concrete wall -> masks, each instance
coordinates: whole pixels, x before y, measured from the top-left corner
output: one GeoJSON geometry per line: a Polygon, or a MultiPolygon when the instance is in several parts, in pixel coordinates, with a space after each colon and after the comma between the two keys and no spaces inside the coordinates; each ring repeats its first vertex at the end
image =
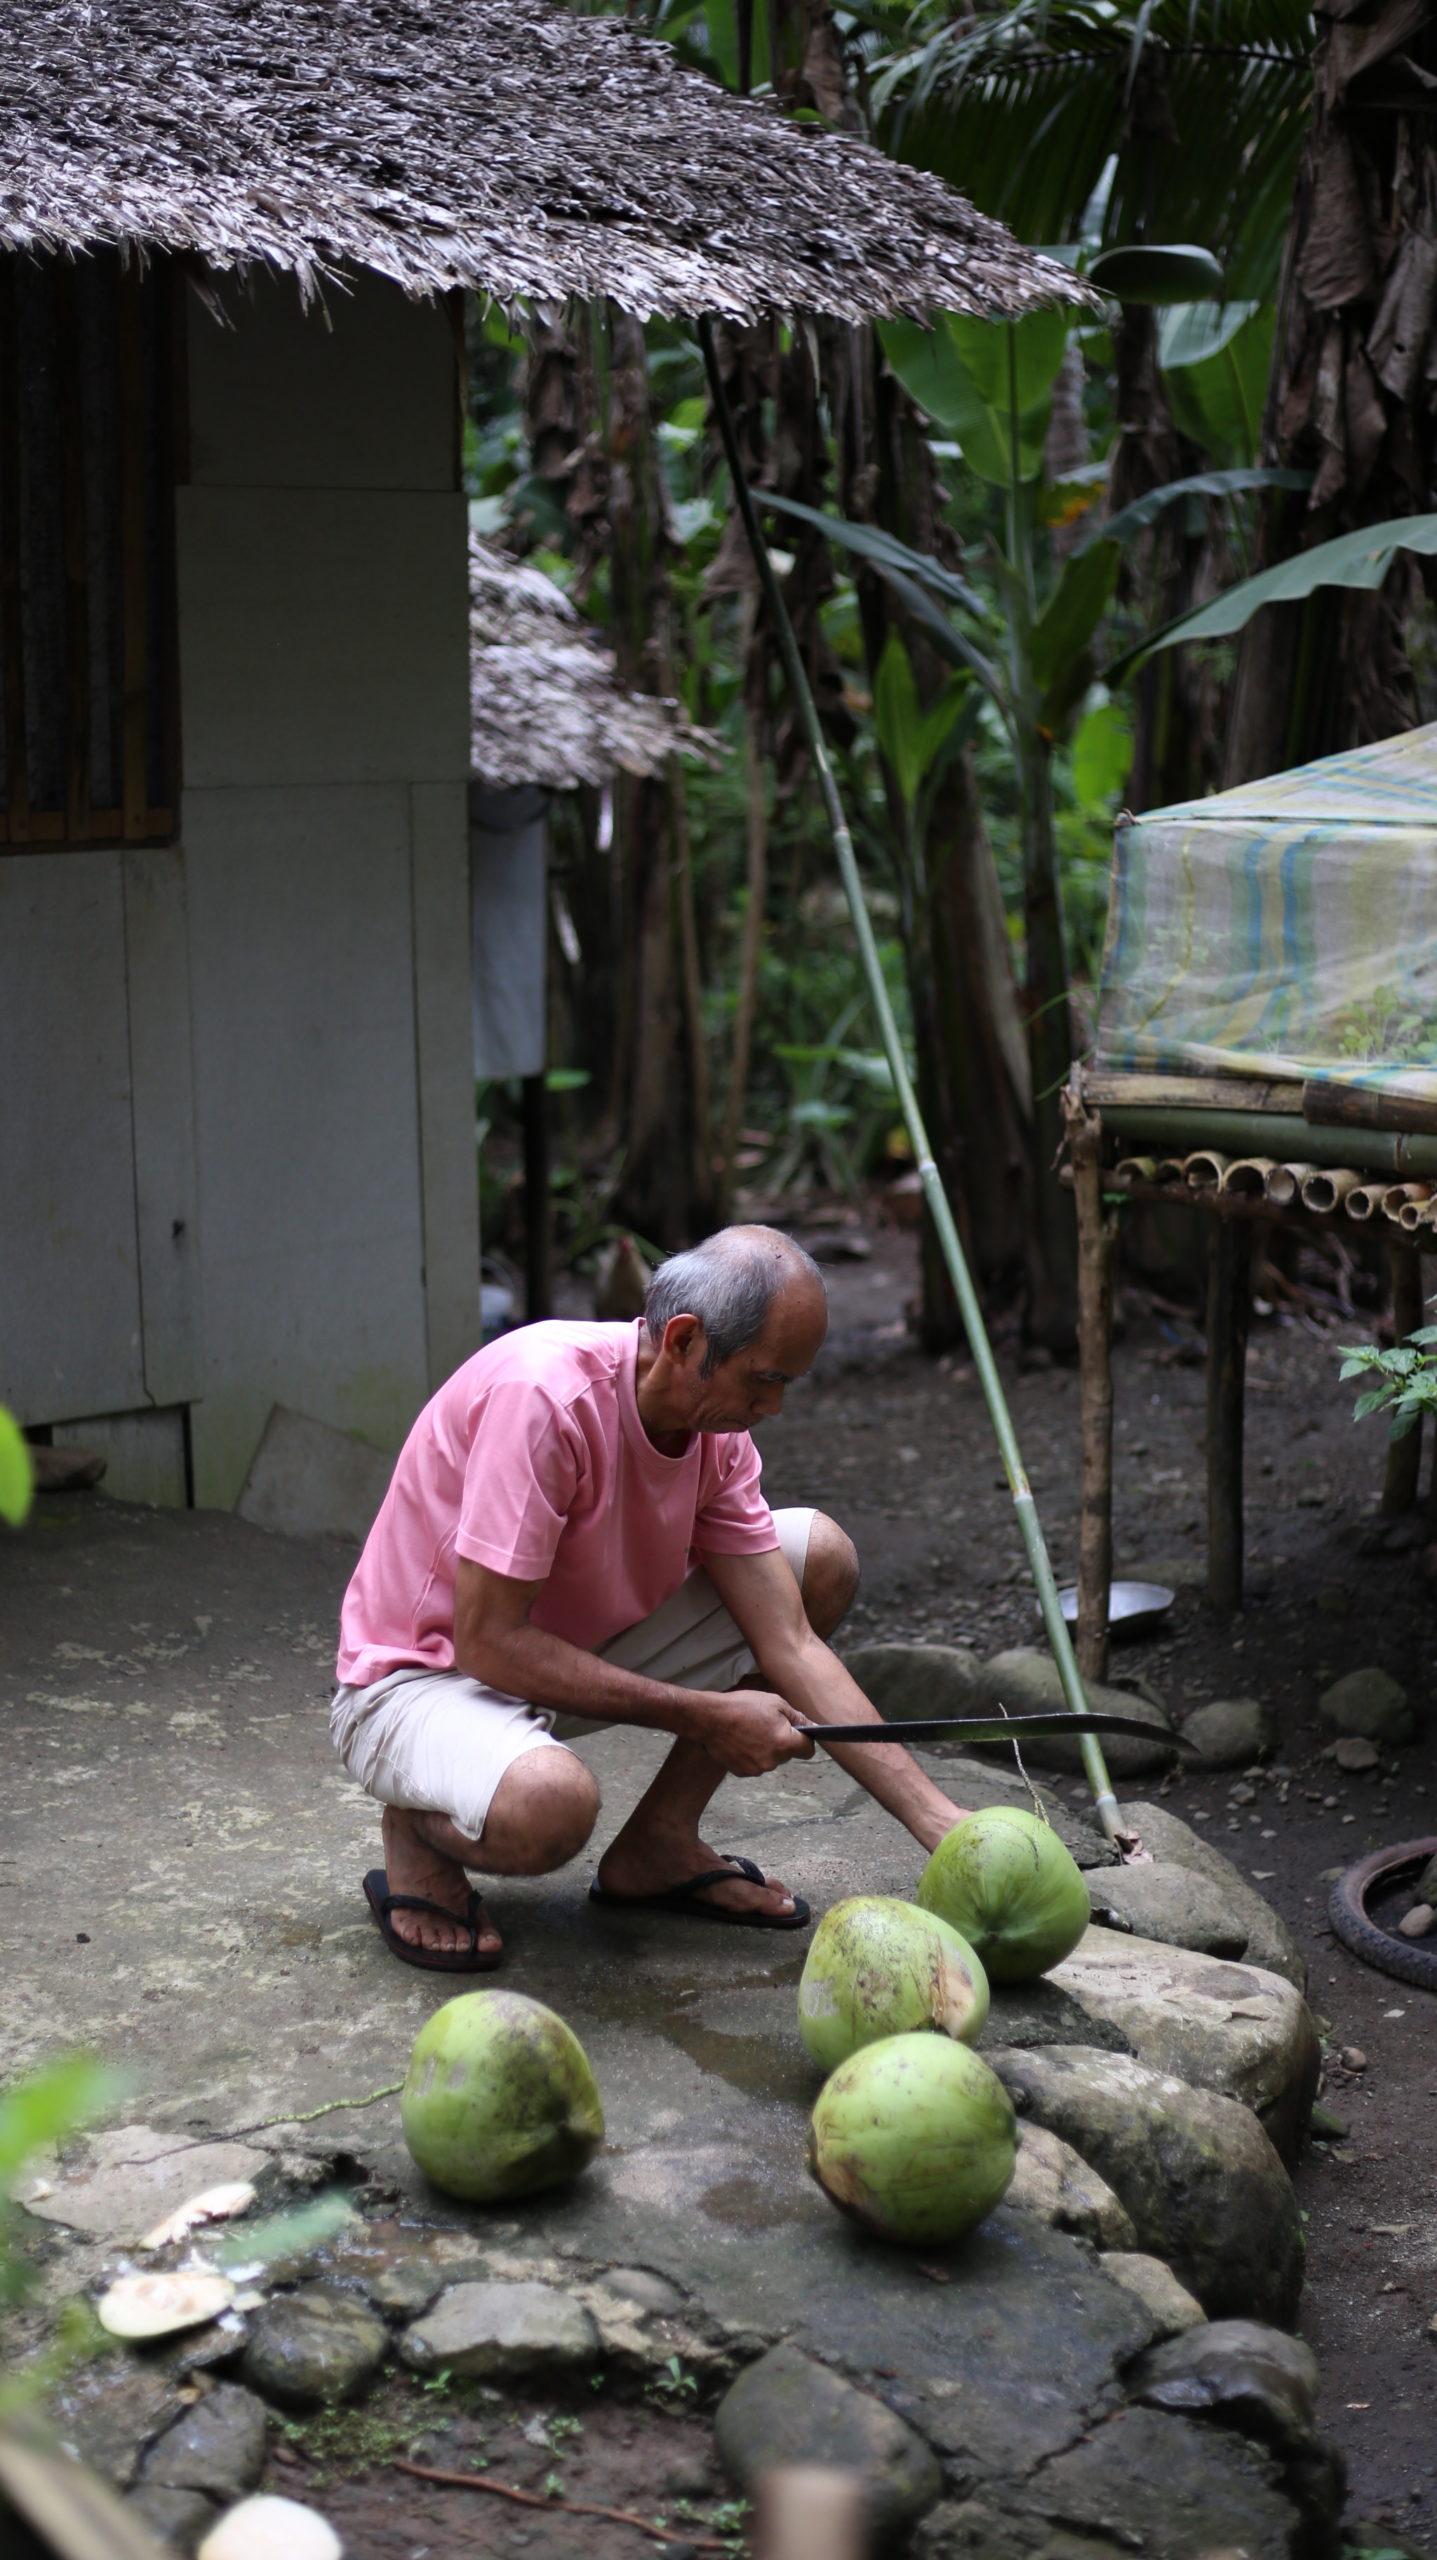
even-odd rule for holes
{"type": "Polygon", "coordinates": [[[108,1489],[143,1500],[184,1500],[187,1419],[195,1501],[233,1505],[275,1404],[393,1451],[428,1393],[479,1341],[479,1283],[469,968],[467,596],[455,344],[448,313],[365,279],[306,317],[291,283],[226,286],[227,328],[194,297],[188,307],[189,467],[176,499],[183,788],[176,846],[30,854],[0,860],[0,1395],[28,1421],[109,1452],[108,1489]]]}
{"type": "Polygon", "coordinates": [[[468,712],[464,502],[457,488],[457,377],[449,315],[366,280],[306,318],[291,287],[273,281],[225,294],[234,327],[222,330],[196,298],[189,308],[190,475],[177,504],[184,785],[181,832],[187,878],[198,1210],[204,1298],[203,1396],[191,1412],[195,1500],[233,1503],[275,1402],[393,1448],[426,1395],[478,1342],[478,1248],[469,1021],[466,799],[468,712]]]}

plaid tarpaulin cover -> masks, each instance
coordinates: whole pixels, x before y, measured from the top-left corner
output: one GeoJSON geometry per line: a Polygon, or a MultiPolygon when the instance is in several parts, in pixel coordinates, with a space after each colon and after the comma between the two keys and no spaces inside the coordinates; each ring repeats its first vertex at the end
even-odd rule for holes
{"type": "Polygon", "coordinates": [[[1437,1101],[1437,728],[1436,724],[1202,800],[1118,821],[1095,1061],[1103,1070],[1302,1077],[1318,1074],[1437,1101]]]}

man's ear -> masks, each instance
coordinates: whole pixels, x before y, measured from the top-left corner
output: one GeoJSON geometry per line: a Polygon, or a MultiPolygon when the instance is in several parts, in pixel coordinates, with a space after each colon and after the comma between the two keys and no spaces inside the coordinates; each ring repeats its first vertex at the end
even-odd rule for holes
{"type": "Polygon", "coordinates": [[[664,1329],[662,1340],[664,1351],[677,1367],[686,1368],[702,1360],[705,1347],[705,1337],[699,1320],[691,1314],[680,1314],[671,1319],[664,1329]]]}

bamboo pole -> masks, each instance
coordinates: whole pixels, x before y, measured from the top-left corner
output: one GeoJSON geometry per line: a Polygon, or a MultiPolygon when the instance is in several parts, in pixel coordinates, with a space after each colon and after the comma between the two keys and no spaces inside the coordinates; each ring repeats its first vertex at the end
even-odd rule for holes
{"type": "Polygon", "coordinates": [[[1073,1174],[1078,1231],[1078,1335],[1080,1370],[1081,1489],[1078,1574],[1077,1660],[1084,1678],[1102,1681],[1108,1669],[1112,1567],[1113,1388],[1111,1358],[1115,1224],[1104,1202],[1102,1119],[1084,1106],[1075,1079],[1063,1092],[1064,1119],[1073,1174]]]}
{"type": "MultiPolygon", "coordinates": [[[[704,316],[699,329],[711,397],[738,506],[822,794],[861,961],[925,1197],[948,1272],[989,1413],[1066,1704],[1076,1714],[1086,1713],[1087,1701],[1039,1520],[978,1298],[908,1072],[857,867],[851,836],[801,655],[747,485],[709,318],[704,316]]],[[[1083,1763],[1104,1832],[1121,1847],[1127,1838],[1097,1737],[1079,1736],[1083,1763]]]]}
{"type": "Polygon", "coordinates": [[[1104,1122],[1120,1139],[1175,1149],[1178,1144],[1236,1156],[1269,1155],[1280,1161],[1303,1159],[1314,1166],[1349,1166],[1354,1155],[1375,1173],[1384,1170],[1390,1179],[1437,1176],[1437,1136],[1363,1130],[1359,1141],[1350,1128],[1321,1128],[1287,1114],[1147,1107],[1103,1103],[1104,1122]]]}
{"type": "Polygon", "coordinates": [[[1230,1162],[1225,1169],[1220,1186],[1223,1190],[1242,1196],[1257,1198],[1270,1196],[1269,1189],[1272,1175],[1278,1169],[1270,1158],[1246,1158],[1230,1162]]]}
{"type": "Polygon", "coordinates": [[[1190,1190],[1199,1191],[1222,1188],[1228,1160],[1222,1155],[1209,1149],[1200,1149],[1188,1155],[1183,1161],[1184,1178],[1190,1190]]]}
{"type": "Polygon", "coordinates": [[[1278,1207],[1289,1207],[1300,1200],[1302,1185],[1315,1169],[1309,1162],[1301,1161],[1275,1163],[1267,1180],[1266,1197],[1278,1207]]]}
{"type": "Polygon", "coordinates": [[[1363,1181],[1348,1192],[1344,1204],[1347,1216],[1357,1223],[1365,1223],[1384,1213],[1387,1197],[1394,1188],[1405,1189],[1405,1186],[1393,1186],[1383,1179],[1363,1181]]]}
{"type": "Polygon", "coordinates": [[[1339,1209],[1347,1197],[1362,1184],[1360,1173],[1348,1167],[1317,1169],[1303,1182],[1300,1195],[1303,1205],[1311,1211],[1325,1213],[1339,1209]]]}

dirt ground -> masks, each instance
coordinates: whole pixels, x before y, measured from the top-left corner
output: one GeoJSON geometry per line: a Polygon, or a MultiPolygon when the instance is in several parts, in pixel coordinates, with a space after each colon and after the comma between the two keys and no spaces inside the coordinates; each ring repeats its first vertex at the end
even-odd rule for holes
{"type": "MultiPolygon", "coordinates": [[[[1214,1619],[1200,1589],[1205,1550],[1204,1377],[1196,1328],[1130,1292],[1117,1356],[1115,1574],[1186,1583],[1160,1636],[1113,1648],[1112,1677],[1147,1684],[1178,1717],[1208,1699],[1256,1694],[1275,1712],[1281,1741],[1263,1771],[1180,1776],[1163,1786],[1169,1802],[1256,1880],[1295,1931],[1310,1961],[1309,1997],[1331,2048],[1324,2098],[1349,2138],[1315,2146],[1299,2179],[1310,2250],[1303,2329],[1323,2362],[1323,2423],[1349,2462],[1353,2516],[1387,2520],[1437,2549],[1437,2212],[1432,2179],[1432,2100],[1437,2099],[1437,2003],[1361,1965],[1333,1940],[1325,1917],[1330,1875],[1371,1849],[1437,1832],[1437,1719],[1432,1715],[1434,1586],[1421,1575],[1421,1549],[1370,1551],[1385,1456],[1384,1425],[1351,1422],[1351,1389],[1337,1385],[1337,1343],[1370,1334],[1371,1317],[1317,1332],[1303,1316],[1257,1316],[1249,1355],[1247,1445],[1248,1605],[1234,1622],[1214,1619]],[[1323,1753],[1316,1699],[1330,1678],[1375,1663],[1404,1682],[1420,1722],[1420,1739],[1362,1777],[1345,1777],[1323,1753]],[[1345,2071],[1335,2057],[1355,2048],[1366,2067],[1345,2071]]],[[[831,1264],[832,1333],[814,1375],[795,1389],[763,1442],[770,1498],[818,1503],[850,1528],[866,1573],[845,1637],[970,1643],[986,1653],[1042,1636],[977,1378],[963,1356],[937,1365],[914,1349],[903,1314],[917,1287],[913,1237],[869,1224],[870,1259],[831,1264]]],[[[1024,1369],[1011,1348],[1001,1357],[1007,1391],[1059,1580],[1075,1572],[1079,1461],[1077,1373],[1044,1363],[1024,1369]]]]}

